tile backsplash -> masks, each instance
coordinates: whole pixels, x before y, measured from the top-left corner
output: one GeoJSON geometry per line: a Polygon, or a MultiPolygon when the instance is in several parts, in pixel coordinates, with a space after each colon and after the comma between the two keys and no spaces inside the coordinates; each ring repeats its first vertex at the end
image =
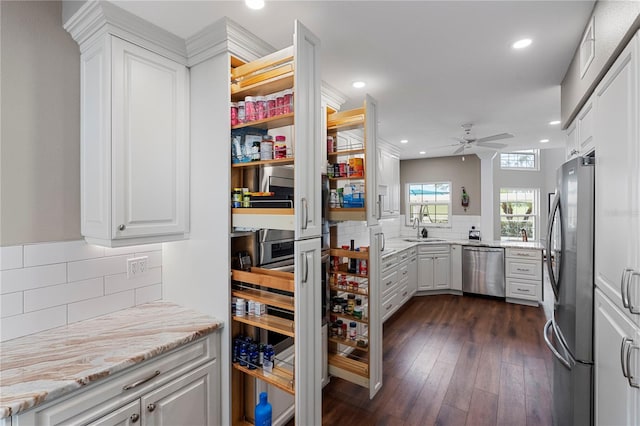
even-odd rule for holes
{"type": "Polygon", "coordinates": [[[81,240],[75,241],[58,242],[0,247],[0,341],[4,341],[116,311],[162,298],[162,244],[156,244],[118,248],[106,248],[92,245],[81,240]],[[127,279],[127,258],[147,256],[147,274],[127,279]]]}
{"type": "MultiPolygon", "coordinates": [[[[352,238],[356,247],[364,245],[369,246],[369,233],[366,222],[347,221],[338,223],[338,227],[339,245],[348,245],[352,238]]],[[[386,238],[392,238],[399,237],[401,231],[402,217],[396,218],[387,218],[379,220],[379,223],[386,238]]]]}

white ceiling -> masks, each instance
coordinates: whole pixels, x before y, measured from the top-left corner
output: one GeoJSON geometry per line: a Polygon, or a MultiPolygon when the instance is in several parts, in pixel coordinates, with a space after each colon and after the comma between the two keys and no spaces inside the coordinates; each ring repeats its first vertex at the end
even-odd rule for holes
{"type": "MultiPolygon", "coordinates": [[[[298,19],[322,40],[322,79],[351,98],[346,107],[360,106],[365,92],[370,94],[379,101],[379,137],[399,147],[402,159],[424,157],[418,151],[427,151],[426,156],[449,156],[457,147],[432,148],[457,142],[451,138],[464,136],[461,124],[471,122],[477,138],[504,132],[513,133],[515,138],[503,140],[513,149],[564,147],[564,136],[559,126],[550,126],[548,121],[560,119],[560,85],[593,8],[594,1],[266,1],[265,9],[257,12],[246,8],[243,1],[115,1],[117,5],[184,38],[226,15],[277,49],[292,45],[293,19],[298,19]],[[534,41],[529,48],[517,51],[510,47],[513,42],[526,36],[534,41]],[[350,84],[357,79],[367,81],[366,89],[353,89],[350,84]],[[549,144],[540,144],[539,139],[550,139],[549,144]],[[400,139],[408,139],[409,143],[401,146],[400,139]]],[[[470,152],[480,152],[483,148],[473,148],[470,152]]]]}

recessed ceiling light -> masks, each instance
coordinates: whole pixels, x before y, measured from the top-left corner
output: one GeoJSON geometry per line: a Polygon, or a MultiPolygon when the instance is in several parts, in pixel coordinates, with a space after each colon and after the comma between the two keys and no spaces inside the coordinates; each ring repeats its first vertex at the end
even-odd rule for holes
{"type": "Polygon", "coordinates": [[[562,122],[559,120],[553,120],[555,121],[551,121],[550,120],[549,125],[558,125],[562,122]]]}
{"type": "Polygon", "coordinates": [[[258,10],[263,8],[265,4],[264,1],[265,0],[245,0],[245,5],[251,9],[258,10]]]}
{"type": "Polygon", "coordinates": [[[527,38],[528,39],[522,39],[515,42],[512,46],[515,49],[520,49],[528,47],[532,42],[532,40],[527,38]]]}
{"type": "Polygon", "coordinates": [[[418,153],[422,155],[426,154],[426,151],[421,151],[418,153]]]}
{"type": "Polygon", "coordinates": [[[366,83],[362,81],[356,81],[352,83],[352,86],[355,88],[364,88],[366,85],[366,83]]]}
{"type": "Polygon", "coordinates": [[[400,143],[403,144],[407,144],[408,142],[408,140],[406,139],[400,140],[400,143]]]}
{"type": "Polygon", "coordinates": [[[540,143],[548,143],[549,141],[549,139],[542,139],[541,138],[540,143]]]}

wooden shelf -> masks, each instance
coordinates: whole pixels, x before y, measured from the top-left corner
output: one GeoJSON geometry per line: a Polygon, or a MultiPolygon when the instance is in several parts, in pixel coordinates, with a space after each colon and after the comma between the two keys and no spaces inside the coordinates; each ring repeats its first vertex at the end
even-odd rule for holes
{"type": "Polygon", "coordinates": [[[348,265],[345,263],[341,263],[338,270],[334,269],[329,269],[329,273],[333,275],[343,275],[355,277],[360,278],[368,278],[368,274],[361,274],[348,272],[348,265]]]}
{"type": "Polygon", "coordinates": [[[334,374],[334,371],[332,371],[332,367],[357,375],[361,377],[368,378],[369,376],[369,368],[368,363],[356,360],[337,354],[329,354],[328,359],[330,374],[338,375],[340,378],[340,374],[334,374]]]}
{"type": "Polygon", "coordinates": [[[242,100],[246,96],[258,96],[271,94],[286,89],[291,89],[294,85],[294,68],[293,47],[291,46],[251,62],[236,67],[231,70],[231,95],[232,101],[242,100]]]}
{"type": "Polygon", "coordinates": [[[290,165],[294,165],[294,158],[281,158],[277,159],[265,160],[246,162],[240,163],[232,163],[232,168],[247,168],[265,166],[273,166],[290,165]]]}
{"type": "Polygon", "coordinates": [[[341,112],[337,112],[328,116],[327,119],[327,130],[345,131],[363,127],[365,123],[365,108],[363,107],[341,112]]]}
{"type": "Polygon", "coordinates": [[[354,251],[335,248],[330,248],[330,255],[335,256],[352,258],[369,260],[369,251],[354,251]]]}
{"type": "Polygon", "coordinates": [[[294,321],[272,315],[265,314],[260,316],[246,315],[242,317],[237,316],[233,316],[233,320],[239,322],[282,334],[291,337],[295,337],[294,321]]]}
{"type": "Polygon", "coordinates": [[[360,291],[362,290],[356,291],[349,290],[343,289],[341,289],[334,285],[330,285],[330,290],[333,291],[337,292],[341,292],[358,295],[368,297],[368,292],[360,291]]]}
{"type": "Polygon", "coordinates": [[[278,367],[273,367],[273,373],[264,372],[264,370],[259,368],[253,370],[242,366],[237,363],[233,363],[233,368],[242,372],[271,384],[284,391],[292,395],[295,395],[295,387],[293,374],[289,370],[278,367]]]}
{"type": "Polygon", "coordinates": [[[359,346],[357,345],[357,341],[355,341],[348,339],[343,339],[331,337],[329,337],[328,340],[329,342],[344,345],[355,348],[362,351],[367,352],[368,352],[368,346],[364,347],[359,346]]]}
{"type": "Polygon", "coordinates": [[[366,208],[330,208],[327,214],[328,220],[337,222],[342,221],[366,221],[366,208]]]}
{"type": "Polygon", "coordinates": [[[352,321],[364,324],[368,324],[368,320],[366,319],[361,319],[347,313],[339,313],[331,311],[329,314],[334,316],[338,318],[347,319],[348,321],[352,321]]]}
{"type": "Polygon", "coordinates": [[[283,309],[293,311],[294,309],[294,298],[291,296],[282,295],[277,293],[255,289],[249,289],[235,290],[232,290],[232,296],[255,301],[271,306],[277,307],[283,309]]]}
{"type": "Polygon", "coordinates": [[[344,150],[342,151],[328,152],[327,155],[329,157],[346,156],[350,156],[355,155],[362,154],[366,153],[364,148],[361,149],[344,150]]]}
{"type": "Polygon", "coordinates": [[[258,128],[263,129],[272,129],[287,126],[294,125],[294,113],[289,113],[267,118],[266,119],[253,121],[236,125],[231,127],[232,130],[237,129],[248,127],[258,128]]]}
{"type": "Polygon", "coordinates": [[[232,227],[259,229],[257,228],[287,230],[295,230],[295,217],[293,208],[232,208],[232,227]]]}
{"type": "Polygon", "coordinates": [[[339,177],[335,177],[329,178],[330,183],[331,182],[335,182],[347,180],[364,180],[366,179],[364,175],[363,173],[363,175],[355,176],[339,177]]]}
{"type": "Polygon", "coordinates": [[[286,272],[276,271],[257,267],[253,267],[248,271],[232,269],[232,280],[253,284],[277,290],[287,291],[293,293],[295,288],[294,274],[291,272],[286,272]]]}

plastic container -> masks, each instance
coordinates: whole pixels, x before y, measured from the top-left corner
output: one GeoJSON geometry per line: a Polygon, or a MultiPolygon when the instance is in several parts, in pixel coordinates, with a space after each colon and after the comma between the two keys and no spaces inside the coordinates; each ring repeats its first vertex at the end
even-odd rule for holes
{"type": "Polygon", "coordinates": [[[246,96],[248,97],[245,97],[245,122],[249,122],[256,121],[256,111],[256,102],[255,97],[250,96],[246,96]]]}
{"type": "Polygon", "coordinates": [[[267,115],[267,111],[266,98],[263,96],[257,96],[255,101],[256,105],[256,120],[263,120],[268,117],[267,115]]]}
{"type": "Polygon", "coordinates": [[[275,139],[274,158],[287,158],[287,152],[286,137],[281,135],[280,136],[276,136],[275,139]]]}
{"type": "Polygon", "coordinates": [[[231,125],[234,126],[238,124],[238,108],[237,103],[233,102],[232,102],[230,108],[231,125]]]}
{"type": "Polygon", "coordinates": [[[238,298],[236,301],[236,316],[240,317],[244,317],[245,315],[246,304],[244,298],[238,298]]]}
{"type": "Polygon", "coordinates": [[[283,106],[282,113],[284,114],[288,114],[293,112],[293,91],[290,89],[288,89],[283,91],[283,106]]]}
{"type": "Polygon", "coordinates": [[[276,98],[276,111],[275,115],[281,115],[283,114],[284,104],[284,92],[278,92],[275,94],[276,98]]]}
{"type": "Polygon", "coordinates": [[[349,339],[352,340],[356,340],[357,334],[357,323],[355,322],[350,322],[349,327],[349,339]]]}
{"type": "Polygon", "coordinates": [[[260,401],[256,406],[254,412],[254,422],[255,426],[272,426],[272,407],[268,400],[267,392],[260,392],[260,401]]]}
{"type": "Polygon", "coordinates": [[[276,112],[276,97],[275,93],[270,95],[266,96],[266,103],[267,107],[266,109],[267,117],[273,117],[277,115],[276,112]]]}
{"type": "Polygon", "coordinates": [[[237,116],[238,124],[246,123],[245,122],[246,118],[245,111],[245,102],[243,101],[239,101],[235,104],[237,104],[237,116]]]}
{"type": "Polygon", "coordinates": [[[269,135],[264,135],[261,142],[260,147],[260,160],[268,160],[273,159],[274,144],[273,140],[273,136],[269,135]]]}

